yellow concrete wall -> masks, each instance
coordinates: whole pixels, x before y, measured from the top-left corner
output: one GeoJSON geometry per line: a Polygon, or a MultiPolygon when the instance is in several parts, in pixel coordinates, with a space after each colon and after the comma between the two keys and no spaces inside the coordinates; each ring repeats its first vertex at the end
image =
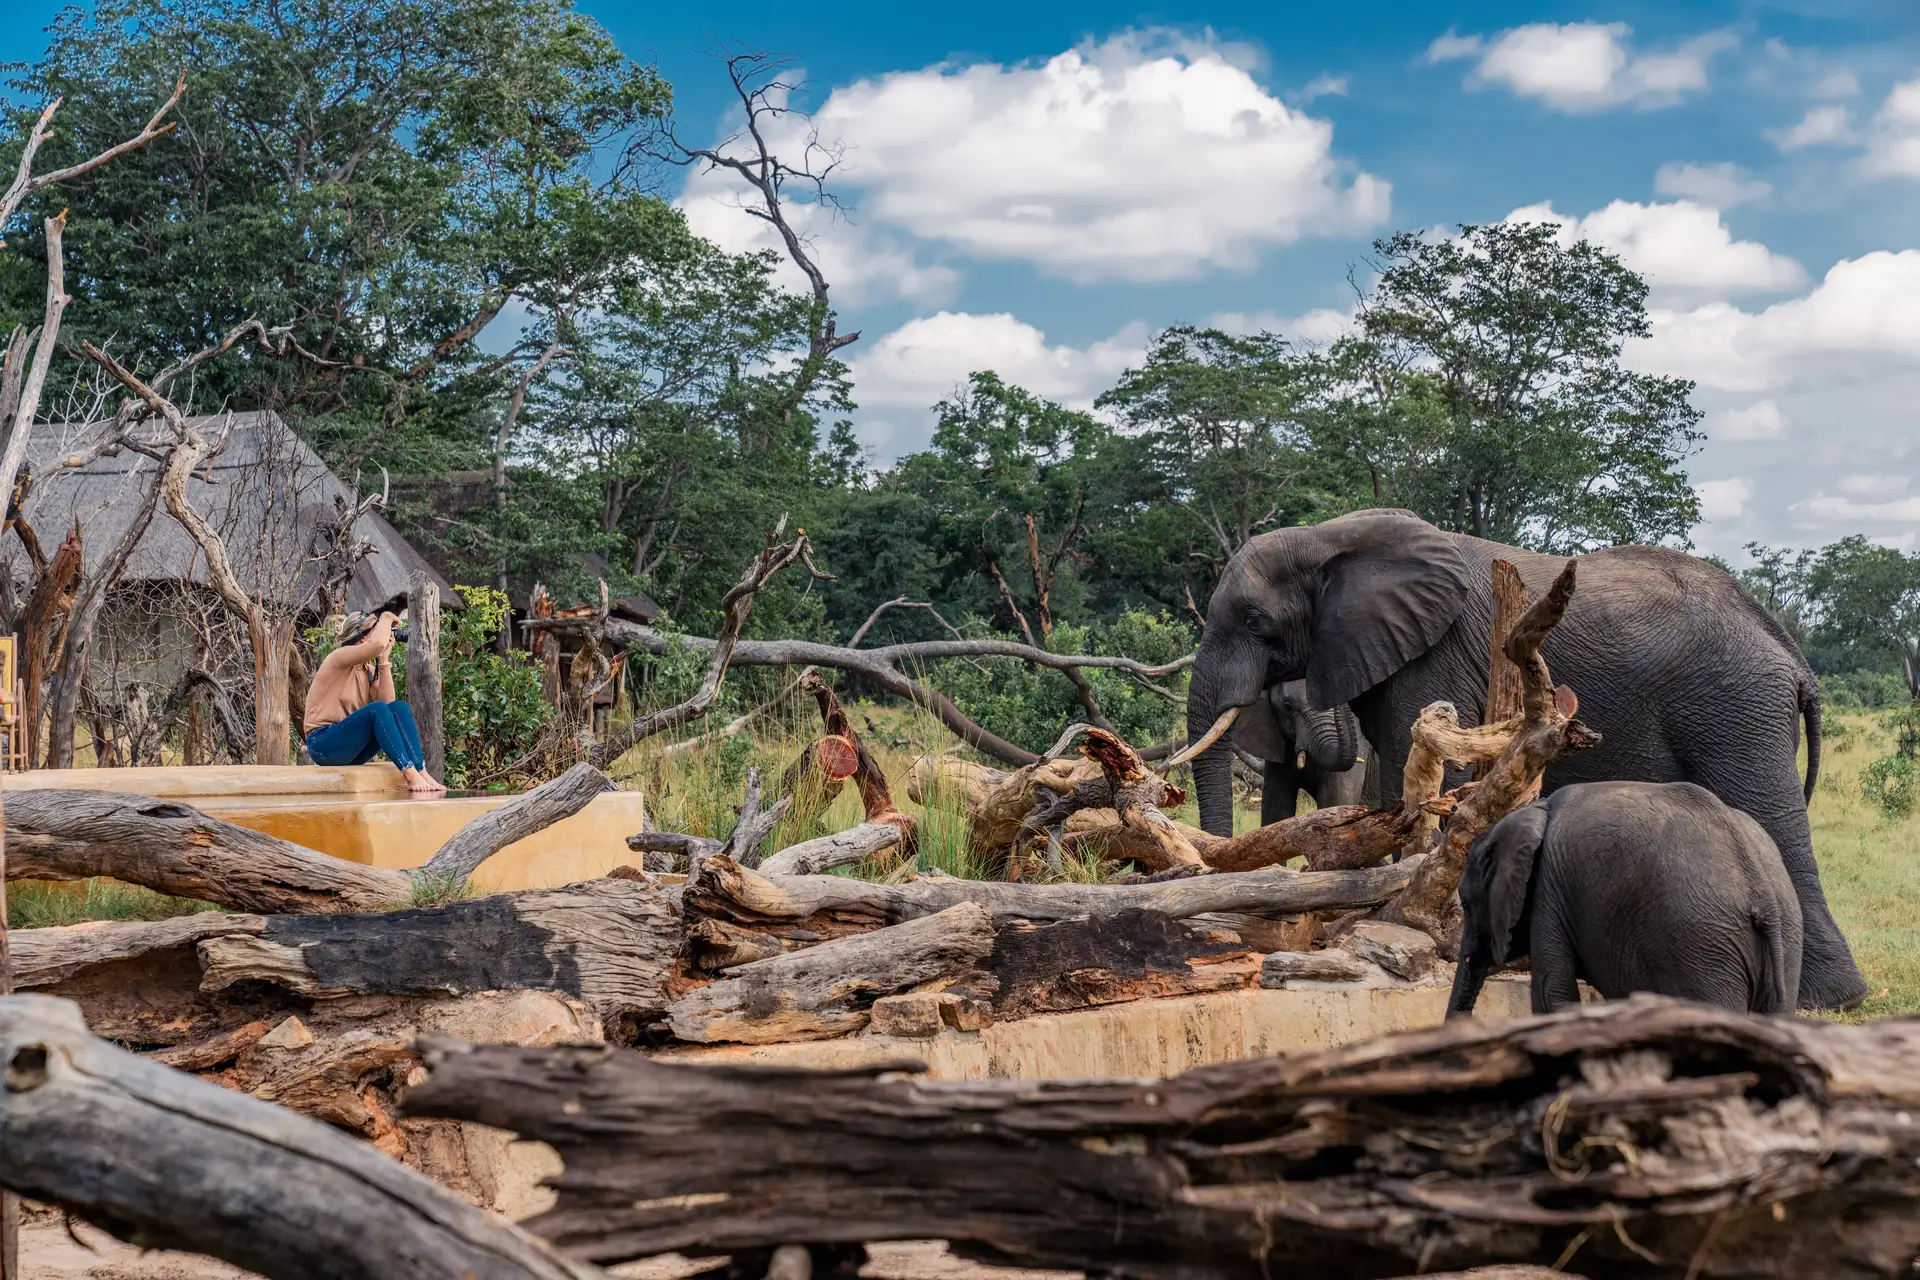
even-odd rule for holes
{"type": "MultiPolygon", "coordinates": [[[[421,865],[462,826],[513,797],[497,796],[294,803],[224,804],[209,807],[219,818],[353,861],[400,870],[421,865]]],[[[613,868],[637,862],[624,839],[643,828],[644,808],[642,793],[625,791],[600,794],[583,811],[502,850],[483,864],[473,881],[483,891],[555,887],[604,875],[613,868]]]]}
{"type": "Polygon", "coordinates": [[[192,799],[222,797],[315,796],[350,797],[408,795],[400,773],[387,763],[331,768],[315,766],[221,766],[39,770],[0,774],[0,792],[45,789],[92,789],[158,797],[192,799]]]}
{"type": "MultiPolygon", "coordinates": [[[[1392,1032],[1440,1024],[1451,987],[1449,982],[1372,987],[1353,985],[1246,990],[1128,1002],[1100,1008],[995,1023],[978,1032],[946,1031],[930,1040],[861,1035],[834,1040],[755,1046],[714,1046],[661,1051],[661,1059],[699,1064],[744,1063],[843,1069],[918,1058],[933,1079],[1058,1078],[1081,1076],[1165,1076],[1204,1065],[1266,1055],[1299,1053],[1334,1047],[1392,1032]]],[[[1528,980],[1503,976],[1488,981],[1475,1016],[1491,1019],[1525,1016],[1530,1008],[1528,980]]]]}

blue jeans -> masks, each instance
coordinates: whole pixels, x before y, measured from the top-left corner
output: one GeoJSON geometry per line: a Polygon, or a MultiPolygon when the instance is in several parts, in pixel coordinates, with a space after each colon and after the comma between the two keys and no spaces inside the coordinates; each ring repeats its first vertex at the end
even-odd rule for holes
{"type": "Polygon", "coordinates": [[[384,702],[375,700],[341,721],[312,730],[305,738],[308,752],[314,763],[325,766],[359,765],[369,762],[376,753],[384,753],[399,769],[424,768],[424,756],[417,728],[409,706],[405,701],[384,702]]]}

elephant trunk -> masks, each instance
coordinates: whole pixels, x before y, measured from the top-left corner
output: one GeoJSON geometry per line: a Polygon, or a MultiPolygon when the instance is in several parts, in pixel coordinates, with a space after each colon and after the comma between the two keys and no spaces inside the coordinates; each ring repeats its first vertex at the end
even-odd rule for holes
{"type": "Polygon", "coordinates": [[[1357,759],[1359,734],[1357,722],[1348,707],[1340,706],[1328,710],[1310,713],[1306,718],[1304,748],[1312,764],[1323,774],[1338,774],[1352,768],[1357,759]]]}
{"type": "MultiPolygon", "coordinates": [[[[1188,742],[1199,740],[1227,708],[1246,706],[1261,694],[1268,659],[1263,647],[1255,643],[1226,644],[1203,638],[1196,660],[1187,703],[1188,742]]],[[[1233,835],[1232,747],[1226,739],[1191,761],[1202,830],[1225,837],[1233,835]]]]}

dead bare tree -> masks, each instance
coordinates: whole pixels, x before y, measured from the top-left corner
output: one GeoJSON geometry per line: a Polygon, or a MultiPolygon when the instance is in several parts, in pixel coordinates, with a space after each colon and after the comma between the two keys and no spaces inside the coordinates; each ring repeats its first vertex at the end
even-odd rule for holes
{"type": "Polygon", "coordinates": [[[727,51],[724,66],[744,115],[743,129],[711,146],[688,146],[668,122],[651,150],[656,158],[672,164],[730,173],[754,191],[753,203],[741,205],[743,212],[774,228],[790,259],[808,280],[812,301],[808,320],[808,353],[794,366],[779,408],[789,418],[828,370],[838,351],[860,339],[858,331],[840,335],[829,299],[830,286],[802,232],[795,227],[784,200],[788,186],[811,190],[816,203],[838,210],[840,206],[825,184],[841,161],[838,146],[823,145],[805,115],[789,104],[802,85],[785,75],[794,66],[791,57],[753,50],[727,51]],[[808,122],[801,136],[783,159],[779,134],[790,129],[789,121],[808,122]]]}

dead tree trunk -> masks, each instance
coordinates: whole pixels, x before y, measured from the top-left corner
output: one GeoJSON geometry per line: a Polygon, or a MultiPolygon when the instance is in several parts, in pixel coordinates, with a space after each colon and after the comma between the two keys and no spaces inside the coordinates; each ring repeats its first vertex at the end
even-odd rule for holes
{"type": "Polygon", "coordinates": [[[1920,1107],[1920,1028],[1896,1020],[1852,1027],[1745,1016],[1648,996],[1538,1018],[1491,1023],[1463,1020],[1320,1053],[1232,1062],[1164,1080],[920,1082],[888,1071],[735,1070],[659,1062],[629,1051],[440,1046],[428,1053],[428,1078],[405,1099],[410,1114],[479,1120],[555,1146],[565,1163],[555,1208],[527,1225],[576,1256],[604,1262],[678,1251],[692,1255],[803,1245],[942,1237],[967,1254],[1014,1265],[1244,1280],[1284,1274],[1373,1278],[1486,1263],[1557,1263],[1593,1277],[1905,1278],[1920,1250],[1920,1125],[1899,1121],[1920,1107]]]}
{"type": "Polygon", "coordinates": [[[425,571],[415,571],[410,580],[409,605],[409,638],[407,644],[407,699],[419,731],[427,771],[435,779],[445,780],[445,738],[443,721],[442,672],[439,646],[440,632],[440,603],[438,586],[425,571]]]}
{"type": "Polygon", "coordinates": [[[1507,638],[1505,652],[1520,671],[1524,691],[1522,720],[1481,781],[1461,796],[1448,818],[1438,847],[1427,857],[1406,892],[1379,913],[1383,919],[1424,929],[1448,952],[1457,946],[1458,912],[1451,902],[1473,840],[1537,793],[1545,767],[1562,756],[1599,745],[1600,735],[1575,718],[1579,700],[1570,689],[1555,686],[1539,648],[1564,614],[1575,589],[1577,559],[1569,559],[1546,595],[1527,610],[1507,638]]]}
{"type": "Polygon", "coordinates": [[[590,764],[579,763],[559,777],[509,801],[468,823],[452,836],[415,874],[421,881],[446,883],[456,888],[461,887],[480,865],[500,850],[585,809],[595,797],[613,788],[607,778],[590,764]]]}
{"type": "Polygon", "coordinates": [[[542,1242],[332,1127],[129,1054],[89,1035],[76,1007],[65,1001],[24,995],[0,1000],[0,1061],[5,1063],[5,1088],[0,1090],[1,1183],[16,1191],[63,1207],[140,1247],[186,1250],[218,1257],[275,1280],[350,1280],[587,1280],[602,1273],[564,1258],[542,1242]]]}
{"type": "MultiPolygon", "coordinates": [[[[1515,567],[1506,560],[1494,560],[1491,567],[1494,614],[1490,630],[1489,675],[1485,708],[1481,725],[1497,725],[1520,715],[1523,709],[1523,687],[1520,669],[1506,656],[1507,639],[1527,608],[1525,588],[1515,567]]],[[[1475,779],[1484,777],[1491,764],[1489,760],[1476,768],[1475,779]]]]}
{"type": "Polygon", "coordinates": [[[24,607],[20,622],[22,704],[20,732],[24,735],[24,754],[29,768],[40,759],[41,724],[46,707],[49,678],[70,634],[75,602],[74,588],[85,567],[81,531],[77,523],[66,535],[44,573],[40,574],[24,607]]]}

